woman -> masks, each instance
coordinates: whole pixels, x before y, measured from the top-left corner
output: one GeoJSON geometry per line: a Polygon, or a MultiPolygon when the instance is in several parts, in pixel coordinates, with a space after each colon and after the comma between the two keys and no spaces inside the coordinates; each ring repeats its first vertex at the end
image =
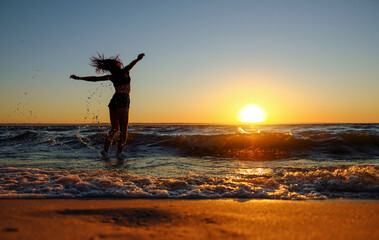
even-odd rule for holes
{"type": "Polygon", "coordinates": [[[116,133],[120,130],[119,140],[117,146],[117,156],[121,156],[122,151],[125,145],[127,137],[127,132],[129,116],[130,96],[129,98],[130,90],[130,85],[131,79],[129,73],[136,63],[144,57],[143,53],[138,55],[137,59],[133,60],[130,64],[123,68],[122,63],[117,56],[105,59],[103,54],[91,58],[91,66],[95,67],[98,74],[106,72],[111,74],[97,77],[98,76],[79,77],[75,75],[71,75],[70,78],[80,80],[93,81],[91,82],[110,80],[113,84],[115,88],[115,92],[108,106],[109,106],[111,129],[104,144],[104,148],[101,154],[105,157],[107,157],[109,148],[116,133]]]}

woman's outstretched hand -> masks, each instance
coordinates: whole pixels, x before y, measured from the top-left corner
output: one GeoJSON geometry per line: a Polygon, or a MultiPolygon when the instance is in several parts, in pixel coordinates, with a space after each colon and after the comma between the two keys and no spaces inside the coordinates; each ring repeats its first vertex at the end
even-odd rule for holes
{"type": "Polygon", "coordinates": [[[142,53],[138,55],[138,59],[141,60],[145,55],[146,54],[142,53]]]}
{"type": "Polygon", "coordinates": [[[75,75],[71,75],[70,78],[77,80],[79,79],[79,77],[75,75]]]}

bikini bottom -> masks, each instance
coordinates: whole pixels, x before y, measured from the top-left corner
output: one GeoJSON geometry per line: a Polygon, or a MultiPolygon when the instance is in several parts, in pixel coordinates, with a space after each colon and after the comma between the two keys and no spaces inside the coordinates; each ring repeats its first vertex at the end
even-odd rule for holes
{"type": "Polygon", "coordinates": [[[112,98],[108,106],[111,109],[128,108],[130,107],[130,98],[128,94],[122,93],[115,93],[112,98]]]}

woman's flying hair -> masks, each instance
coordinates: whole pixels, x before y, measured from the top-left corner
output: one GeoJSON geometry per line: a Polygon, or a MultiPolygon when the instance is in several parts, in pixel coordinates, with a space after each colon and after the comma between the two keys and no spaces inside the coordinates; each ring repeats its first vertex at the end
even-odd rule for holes
{"type": "Polygon", "coordinates": [[[97,57],[94,56],[90,58],[91,62],[91,64],[90,65],[96,68],[96,73],[101,74],[105,72],[106,71],[110,72],[115,69],[115,66],[118,66],[120,68],[122,67],[122,63],[120,59],[119,60],[119,55],[113,57],[107,58],[104,57],[104,52],[103,54],[99,54],[99,52],[97,57]]]}

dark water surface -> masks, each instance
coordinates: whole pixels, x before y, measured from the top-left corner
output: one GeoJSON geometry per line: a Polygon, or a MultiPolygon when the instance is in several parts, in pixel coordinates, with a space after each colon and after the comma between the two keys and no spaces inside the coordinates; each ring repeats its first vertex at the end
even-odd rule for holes
{"type": "Polygon", "coordinates": [[[346,198],[379,199],[379,124],[334,124],[241,126],[229,125],[130,125],[127,146],[124,152],[126,157],[120,160],[114,157],[116,149],[110,148],[110,158],[102,158],[99,154],[102,148],[103,140],[110,126],[92,125],[4,126],[0,126],[0,198],[27,197],[47,198],[84,197],[160,198],[228,198],[309,199],[346,198]]]}

